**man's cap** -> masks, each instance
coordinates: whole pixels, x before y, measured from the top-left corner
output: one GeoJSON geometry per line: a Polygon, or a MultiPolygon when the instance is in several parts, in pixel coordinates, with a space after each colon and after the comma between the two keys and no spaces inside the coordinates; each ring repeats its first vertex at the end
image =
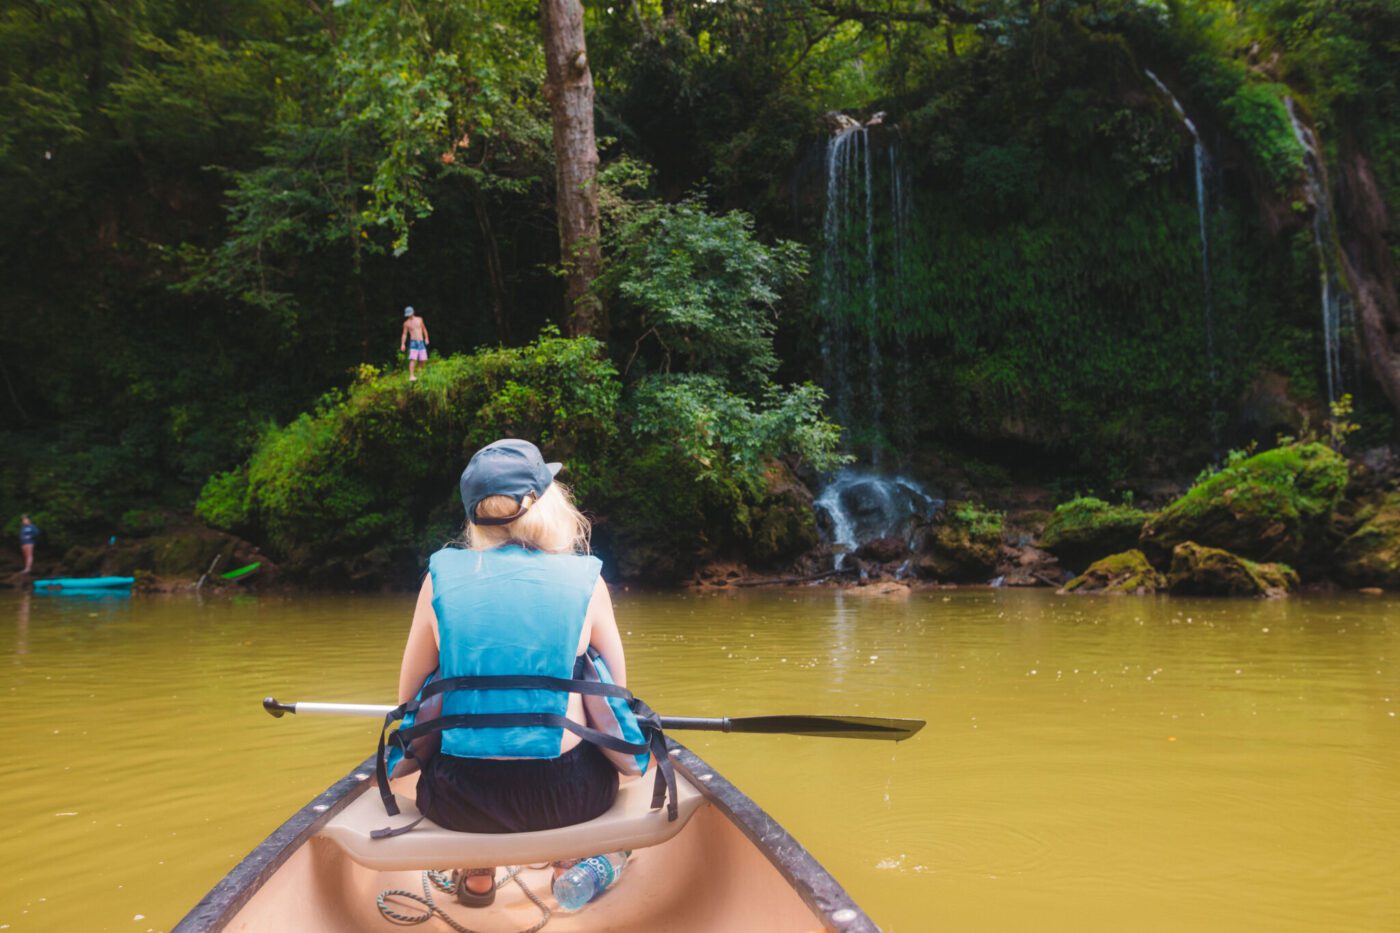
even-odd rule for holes
{"type": "Polygon", "coordinates": [[[404,308],[404,317],[410,317],[414,315],[414,309],[411,305],[404,308]]]}
{"type": "Polygon", "coordinates": [[[484,518],[476,516],[476,510],[481,501],[492,496],[508,496],[520,504],[527,494],[537,500],[546,491],[561,468],[562,463],[545,463],[539,450],[532,442],[516,439],[501,439],[477,451],[461,475],[459,488],[469,522],[481,525],[505,525],[515,520],[525,513],[527,507],[521,507],[512,515],[499,518],[484,518]]]}

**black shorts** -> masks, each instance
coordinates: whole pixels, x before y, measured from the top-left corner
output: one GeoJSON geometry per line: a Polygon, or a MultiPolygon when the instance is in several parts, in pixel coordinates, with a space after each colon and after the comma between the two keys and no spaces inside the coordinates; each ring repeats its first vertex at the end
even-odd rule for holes
{"type": "Polygon", "coordinates": [[[454,831],[492,833],[524,832],[550,829],[584,822],[605,813],[615,801],[619,784],[618,771],[596,746],[585,741],[559,757],[548,759],[474,759],[438,754],[428,762],[418,782],[417,805],[420,811],[437,825],[454,831]]]}

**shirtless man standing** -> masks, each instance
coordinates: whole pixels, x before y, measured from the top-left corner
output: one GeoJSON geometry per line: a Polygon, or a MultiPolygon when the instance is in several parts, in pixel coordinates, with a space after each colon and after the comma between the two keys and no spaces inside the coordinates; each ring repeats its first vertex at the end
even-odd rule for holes
{"type": "Polygon", "coordinates": [[[427,358],[427,346],[430,341],[424,320],[409,306],[404,309],[404,322],[401,334],[401,352],[408,351],[409,382],[418,381],[415,372],[415,363],[422,362],[426,368],[427,358]]]}

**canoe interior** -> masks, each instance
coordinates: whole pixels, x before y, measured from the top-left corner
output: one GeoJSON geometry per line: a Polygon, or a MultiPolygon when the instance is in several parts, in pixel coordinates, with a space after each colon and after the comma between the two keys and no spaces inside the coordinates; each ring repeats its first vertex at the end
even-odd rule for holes
{"type": "MultiPolygon", "coordinates": [[[[714,806],[704,806],[680,835],[661,845],[635,852],[613,890],[574,914],[556,911],[546,931],[676,931],[760,931],[806,933],[825,926],[762,854],[714,806]]],[[[230,931],[296,930],[311,933],[392,930],[399,927],[381,916],[374,900],[380,892],[394,887],[421,893],[421,872],[373,872],[352,862],[336,844],[318,835],[298,851],[228,925],[230,931]]],[[[469,909],[456,904],[450,896],[434,891],[434,899],[461,924],[489,933],[528,929],[540,915],[513,881],[500,889],[496,904],[488,909],[469,909]]],[[[552,907],[550,870],[526,870],[522,879],[552,907]]],[[[416,912],[410,904],[402,912],[416,912]]]]}
{"type": "MultiPolygon", "coordinates": [[[[763,931],[767,933],[808,933],[820,930],[861,933],[878,929],[828,873],[778,824],[699,758],[674,742],[672,755],[679,772],[703,792],[705,799],[682,832],[664,843],[635,851],[618,882],[606,895],[573,914],[556,910],[545,931],[572,931],[763,931]]],[[[181,933],[213,931],[376,931],[402,928],[379,913],[375,897],[393,887],[422,894],[421,871],[373,871],[354,862],[338,844],[317,831],[373,782],[339,782],[271,836],[202,901],[176,929],[181,933]]],[[[433,899],[459,923],[484,933],[525,930],[539,919],[539,912],[513,881],[500,888],[495,906],[470,910],[434,888],[433,899]]],[[[538,867],[520,874],[525,883],[553,909],[550,870],[538,867]]],[[[406,914],[422,913],[421,906],[406,904],[397,909],[406,914]]],[[[437,919],[423,929],[446,929],[437,919]]]]}

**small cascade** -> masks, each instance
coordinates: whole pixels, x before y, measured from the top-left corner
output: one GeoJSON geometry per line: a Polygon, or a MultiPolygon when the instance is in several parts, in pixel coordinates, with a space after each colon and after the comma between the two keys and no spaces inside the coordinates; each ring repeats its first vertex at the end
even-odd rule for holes
{"type": "Polygon", "coordinates": [[[1211,388],[1212,430],[1216,430],[1216,394],[1215,389],[1217,378],[1213,331],[1212,288],[1208,226],[1209,201],[1207,187],[1210,171],[1209,154],[1194,123],[1187,115],[1181,103],[1153,71],[1145,68],[1145,74],[1170,101],[1181,121],[1192,137],[1194,145],[1194,169],[1203,292],[1203,327],[1209,380],[1211,388]]]}
{"type": "Polygon", "coordinates": [[[1342,271],[1329,187],[1317,135],[1303,121],[1292,98],[1285,96],[1284,101],[1295,137],[1304,151],[1304,166],[1307,179],[1309,200],[1313,208],[1313,232],[1318,264],[1328,398],[1329,403],[1334,402],[1346,392],[1341,348],[1344,331],[1354,334],[1354,310],[1342,271]]]}
{"type": "Polygon", "coordinates": [[[825,542],[839,548],[834,566],[840,570],[847,555],[869,541],[894,537],[909,543],[918,524],[931,519],[944,502],[907,477],[886,477],[867,471],[845,468],[828,484],[814,502],[819,529],[825,542]]]}
{"type": "Polygon", "coordinates": [[[827,392],[834,402],[836,421],[845,427],[851,425],[852,405],[852,390],[849,373],[849,322],[841,312],[841,300],[846,290],[843,247],[846,237],[846,207],[852,144],[864,130],[857,124],[842,129],[828,142],[826,164],[826,200],[823,219],[823,239],[824,247],[821,302],[826,321],[822,331],[821,345],[827,392]]]}
{"type": "MultiPolygon", "coordinates": [[[[886,170],[877,161],[870,129],[883,122],[884,114],[877,114],[863,125],[844,114],[831,115],[835,129],[826,150],[826,198],[823,217],[822,271],[819,303],[824,321],[821,343],[825,386],[834,404],[836,420],[849,429],[858,410],[863,421],[880,427],[885,418],[884,347],[880,338],[880,320],[900,313],[897,288],[888,287],[891,276],[897,285],[902,272],[910,222],[909,187],[895,132],[889,133],[885,156],[888,162],[888,196],[877,173],[886,170]],[[863,330],[865,358],[860,375],[852,356],[858,354],[863,330]],[[882,309],[882,297],[894,295],[895,306],[882,309]]],[[[878,467],[880,452],[876,444],[871,459],[878,467]]],[[[907,367],[907,358],[901,358],[901,368],[907,367]]]]}

